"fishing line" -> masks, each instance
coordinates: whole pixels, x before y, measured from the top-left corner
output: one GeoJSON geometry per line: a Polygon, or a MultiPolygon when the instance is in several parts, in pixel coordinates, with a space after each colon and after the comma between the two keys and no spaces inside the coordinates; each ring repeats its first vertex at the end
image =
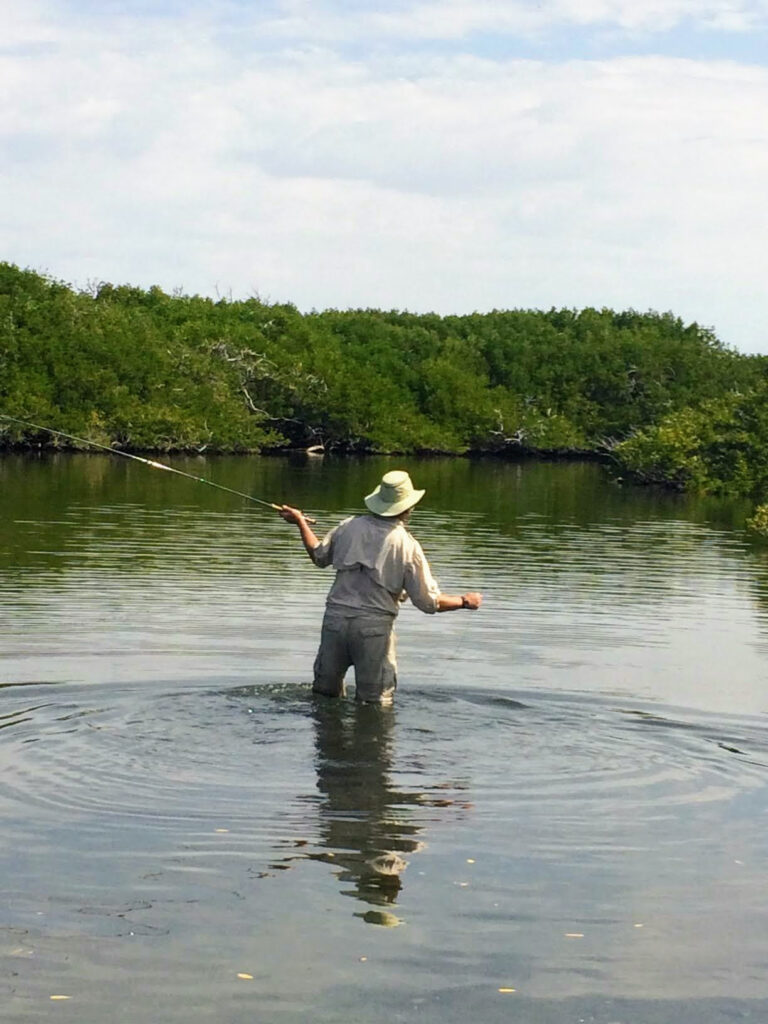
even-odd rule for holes
{"type": "MultiPolygon", "coordinates": [[[[0,419],[8,420],[83,444],[90,447],[100,449],[116,455],[136,461],[154,469],[167,471],[186,478],[238,496],[255,503],[280,511],[281,505],[233,489],[204,478],[177,469],[166,464],[142,457],[99,443],[15,417],[0,413],[0,419]]],[[[315,524],[315,520],[305,516],[308,523],[315,524]]]]}
{"type": "Polygon", "coordinates": [[[464,645],[470,626],[470,616],[466,616],[465,620],[458,629],[454,639],[450,646],[450,652],[447,656],[446,660],[459,660],[459,650],[464,645]]]}

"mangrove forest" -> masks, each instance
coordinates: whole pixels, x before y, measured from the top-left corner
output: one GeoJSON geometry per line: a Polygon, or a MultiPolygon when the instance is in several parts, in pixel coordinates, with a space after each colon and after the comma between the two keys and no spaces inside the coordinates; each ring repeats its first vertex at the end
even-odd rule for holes
{"type": "MultiPolygon", "coordinates": [[[[81,289],[4,262],[0,268],[0,412],[126,451],[250,452],[300,448],[345,452],[428,452],[603,456],[637,479],[704,491],[768,497],[768,357],[743,355],[722,344],[710,329],[665,313],[594,309],[506,310],[450,316],[369,309],[301,312],[293,305],[182,294],[103,283],[81,289]]],[[[0,448],[47,448],[78,444],[10,420],[0,421],[0,448]]]]}

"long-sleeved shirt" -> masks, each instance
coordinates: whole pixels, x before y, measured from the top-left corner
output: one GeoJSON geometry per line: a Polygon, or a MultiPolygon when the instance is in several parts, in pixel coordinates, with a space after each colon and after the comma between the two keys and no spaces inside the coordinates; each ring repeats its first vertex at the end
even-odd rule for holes
{"type": "Polygon", "coordinates": [[[401,520],[371,515],[361,515],[346,519],[328,533],[312,552],[313,561],[321,568],[331,565],[336,569],[336,577],[327,599],[327,606],[339,611],[384,613],[394,617],[398,614],[400,602],[408,598],[422,611],[430,614],[437,612],[440,589],[432,574],[420,544],[406,529],[401,520]]]}

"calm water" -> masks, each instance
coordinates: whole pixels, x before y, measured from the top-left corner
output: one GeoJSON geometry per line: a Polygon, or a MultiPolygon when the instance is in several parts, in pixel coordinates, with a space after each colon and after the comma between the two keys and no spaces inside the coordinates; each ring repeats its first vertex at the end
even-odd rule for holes
{"type": "MultiPolygon", "coordinates": [[[[426,617],[407,606],[399,620],[400,686],[395,709],[312,700],[308,688],[328,576],[308,563],[294,530],[268,510],[126,461],[94,456],[0,460],[0,1015],[4,1021],[150,1022],[504,1022],[626,1024],[768,1020],[767,814],[768,810],[768,557],[741,534],[737,506],[617,487],[596,466],[410,461],[405,465],[428,494],[411,522],[445,591],[481,589],[487,598],[481,612],[426,617]]],[[[262,497],[303,505],[327,528],[352,511],[393,462],[267,459],[175,460],[177,467],[262,497]]]]}

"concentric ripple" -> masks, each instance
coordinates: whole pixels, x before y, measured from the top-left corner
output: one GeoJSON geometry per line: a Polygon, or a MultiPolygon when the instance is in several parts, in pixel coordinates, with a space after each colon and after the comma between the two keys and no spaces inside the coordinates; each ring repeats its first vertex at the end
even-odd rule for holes
{"type": "Polygon", "coordinates": [[[145,689],[59,686],[31,693],[31,687],[5,689],[6,704],[18,704],[0,719],[4,734],[0,798],[7,814],[64,822],[90,820],[92,829],[131,829],[135,841],[143,830],[161,830],[183,837],[218,828],[233,838],[217,842],[219,851],[237,841],[270,843],[317,833],[318,817],[307,814],[308,801],[320,801],[327,786],[352,787],[362,761],[382,807],[405,808],[416,829],[434,820],[434,809],[473,803],[473,816],[512,822],[535,817],[538,831],[529,840],[533,849],[549,849],[555,843],[563,856],[598,844],[607,853],[682,813],[701,814],[708,805],[727,805],[766,784],[768,757],[768,733],[754,722],[726,722],[701,716],[686,720],[598,701],[532,693],[513,700],[488,691],[416,691],[404,696],[397,708],[361,718],[362,709],[315,700],[306,686],[277,684],[212,690],[198,686],[152,694],[145,689]],[[341,758],[341,780],[334,780],[334,764],[341,758]]]}

